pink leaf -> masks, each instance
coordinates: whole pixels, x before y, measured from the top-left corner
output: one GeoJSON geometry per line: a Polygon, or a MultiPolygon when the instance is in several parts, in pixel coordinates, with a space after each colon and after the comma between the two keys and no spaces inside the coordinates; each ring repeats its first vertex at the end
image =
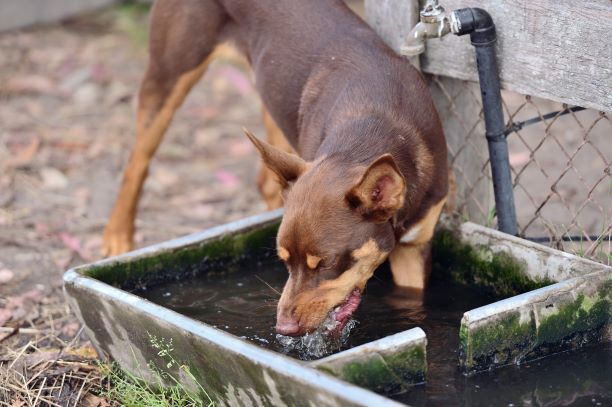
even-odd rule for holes
{"type": "Polygon", "coordinates": [[[220,182],[225,186],[232,188],[238,185],[239,181],[237,177],[232,173],[228,171],[224,170],[219,170],[215,173],[216,179],[220,182]]]}
{"type": "Polygon", "coordinates": [[[77,238],[66,233],[60,233],[59,237],[66,247],[67,247],[80,256],[84,260],[88,261],[92,260],[92,255],[87,249],[83,248],[81,244],[77,238]]]}
{"type": "Polygon", "coordinates": [[[6,268],[0,268],[0,284],[4,284],[7,283],[12,280],[14,276],[14,272],[6,268]]]}
{"type": "Polygon", "coordinates": [[[250,94],[253,90],[251,82],[245,74],[239,70],[235,68],[230,66],[226,66],[219,69],[221,76],[228,80],[241,95],[242,96],[246,96],[250,94]]]}

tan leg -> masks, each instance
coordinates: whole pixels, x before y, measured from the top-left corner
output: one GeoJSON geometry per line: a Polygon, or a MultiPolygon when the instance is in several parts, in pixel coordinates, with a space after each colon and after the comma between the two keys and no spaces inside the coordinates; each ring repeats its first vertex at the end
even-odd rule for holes
{"type": "Polygon", "coordinates": [[[416,245],[400,244],[394,248],[389,257],[394,283],[399,286],[420,289],[425,288],[429,272],[427,269],[428,258],[430,249],[430,244],[416,245]]]}
{"type": "Polygon", "coordinates": [[[176,83],[169,96],[157,110],[154,106],[158,103],[156,95],[152,95],[141,92],[137,117],[137,139],[123,176],[123,180],[117,200],[104,233],[104,239],[103,254],[107,256],[119,254],[131,250],[133,246],[134,220],[141,191],[148,172],[150,162],[158,147],[169,125],[176,110],[181,104],[189,91],[201,76],[209,63],[208,58],[204,63],[194,70],[182,75],[176,83]]]}
{"type": "MultiPolygon", "coordinates": [[[[283,206],[283,202],[281,194],[282,190],[274,172],[270,170],[262,163],[257,179],[257,183],[261,196],[266,202],[269,210],[276,209],[283,206]]],[[[271,144],[287,152],[296,153],[293,149],[278,126],[265,108],[262,109],[262,116],[267,135],[267,141],[271,144]]]]}
{"type": "Polygon", "coordinates": [[[175,7],[172,0],[159,0],[152,10],[151,25],[150,62],[140,89],[137,118],[137,135],[136,142],[125,170],[119,194],[104,233],[102,251],[105,256],[115,255],[131,250],[133,246],[134,220],[142,187],[147,175],[150,162],[160,143],[171,121],[176,110],[181,104],[192,87],[201,77],[212,58],[211,51],[215,48],[216,36],[223,19],[214,19],[214,7],[218,7],[212,2],[203,10],[198,0],[187,0],[184,7],[175,7]],[[193,38],[199,38],[199,48],[192,45],[193,38]]]}
{"type": "Polygon", "coordinates": [[[413,225],[404,235],[401,239],[399,243],[390,254],[389,258],[393,279],[396,285],[418,289],[425,289],[431,266],[430,262],[431,250],[430,242],[433,235],[435,226],[446,201],[446,197],[443,200],[431,207],[424,217],[413,225]]]}

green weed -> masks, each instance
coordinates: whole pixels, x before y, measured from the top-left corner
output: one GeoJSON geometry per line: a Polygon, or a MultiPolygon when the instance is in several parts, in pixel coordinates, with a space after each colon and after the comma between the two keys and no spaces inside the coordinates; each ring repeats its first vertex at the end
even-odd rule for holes
{"type": "MultiPolygon", "coordinates": [[[[182,371],[191,383],[191,388],[197,388],[197,394],[191,390],[174,376],[150,362],[147,365],[155,378],[150,382],[143,380],[144,374],[140,371],[140,366],[136,361],[136,369],[139,373],[135,375],[120,368],[117,364],[104,365],[100,366],[108,384],[105,390],[101,391],[100,395],[123,406],[130,407],[214,407],[214,402],[190,371],[188,366],[177,361],[173,356],[174,347],[171,340],[164,340],[148,333],[151,346],[158,351],[158,355],[164,360],[166,370],[177,366],[182,371]]],[[[134,354],[134,360],[137,360],[134,354]]]]}

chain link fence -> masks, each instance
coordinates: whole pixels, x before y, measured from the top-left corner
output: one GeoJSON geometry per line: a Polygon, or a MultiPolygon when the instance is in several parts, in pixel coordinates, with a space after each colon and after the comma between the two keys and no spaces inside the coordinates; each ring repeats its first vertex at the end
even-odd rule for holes
{"type": "MultiPolygon", "coordinates": [[[[520,235],[528,239],[607,264],[612,263],[612,176],[611,172],[612,150],[612,119],[608,113],[574,107],[526,95],[503,91],[503,97],[514,189],[520,235]]],[[[443,120],[449,143],[449,159],[456,179],[457,193],[455,209],[465,219],[496,228],[495,208],[482,109],[478,84],[429,75],[430,87],[438,102],[438,109],[443,120]]]]}

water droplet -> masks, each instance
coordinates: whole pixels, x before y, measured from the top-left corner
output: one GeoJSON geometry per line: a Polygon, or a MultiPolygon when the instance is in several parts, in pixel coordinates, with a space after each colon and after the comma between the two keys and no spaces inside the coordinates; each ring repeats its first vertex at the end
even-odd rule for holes
{"type": "Polygon", "coordinates": [[[355,320],[350,320],[345,326],[339,336],[329,334],[334,331],[338,324],[335,318],[335,314],[331,313],[325,321],[321,325],[319,329],[313,332],[300,337],[290,337],[277,334],[276,339],[281,346],[284,353],[297,352],[300,359],[305,360],[317,359],[338,351],[347,341],[350,331],[359,323],[355,320]]]}

